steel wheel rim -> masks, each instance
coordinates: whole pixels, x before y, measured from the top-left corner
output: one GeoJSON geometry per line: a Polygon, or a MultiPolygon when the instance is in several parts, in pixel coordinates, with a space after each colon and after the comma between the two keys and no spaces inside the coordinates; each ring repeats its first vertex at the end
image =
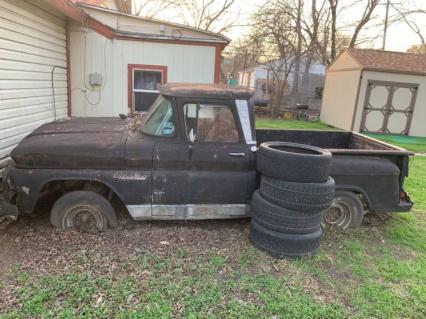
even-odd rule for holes
{"type": "Polygon", "coordinates": [[[82,231],[86,231],[90,232],[94,230],[99,231],[103,230],[105,221],[102,214],[99,210],[92,206],[84,205],[79,205],[73,207],[66,212],[63,219],[63,228],[70,229],[74,229],[82,231]]]}
{"type": "Polygon", "coordinates": [[[324,224],[331,226],[335,226],[343,229],[347,228],[350,222],[351,216],[351,208],[345,201],[336,200],[331,204],[330,208],[325,211],[323,218],[324,224]],[[333,218],[333,215],[338,217],[333,218]]]}

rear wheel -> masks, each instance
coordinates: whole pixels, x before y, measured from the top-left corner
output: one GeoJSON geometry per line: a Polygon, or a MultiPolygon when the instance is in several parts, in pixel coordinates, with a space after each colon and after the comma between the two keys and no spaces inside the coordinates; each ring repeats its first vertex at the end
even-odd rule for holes
{"type": "Polygon", "coordinates": [[[89,191],[73,191],[62,196],[56,201],[51,211],[50,220],[55,227],[65,229],[73,229],[85,232],[94,232],[105,231],[109,225],[115,228],[116,224],[116,216],[114,210],[109,201],[99,194],[89,191]]]}
{"type": "Polygon", "coordinates": [[[359,227],[362,223],[364,215],[362,203],[359,196],[353,192],[343,191],[336,191],[334,199],[329,208],[325,211],[323,216],[322,223],[324,227],[336,227],[342,230],[346,230],[355,229],[359,227]]]}

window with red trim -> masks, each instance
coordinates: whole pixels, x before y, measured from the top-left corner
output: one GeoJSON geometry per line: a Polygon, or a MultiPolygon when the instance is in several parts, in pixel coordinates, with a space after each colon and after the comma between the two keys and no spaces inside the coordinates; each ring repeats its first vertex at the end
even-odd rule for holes
{"type": "Polygon", "coordinates": [[[167,66],[132,64],[128,66],[129,94],[129,111],[134,112],[147,112],[159,94],[158,86],[167,82],[167,66]]]}

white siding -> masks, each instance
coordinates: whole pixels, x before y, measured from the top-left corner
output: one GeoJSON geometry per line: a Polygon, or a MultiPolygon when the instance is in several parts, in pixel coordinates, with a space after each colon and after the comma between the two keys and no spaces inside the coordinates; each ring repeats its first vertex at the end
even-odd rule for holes
{"type": "Polygon", "coordinates": [[[116,116],[120,113],[128,113],[128,64],[158,65],[167,66],[168,72],[168,82],[209,83],[214,83],[215,46],[182,45],[152,42],[121,40],[109,40],[90,30],[86,30],[86,37],[84,30],[76,24],[73,24],[70,29],[71,86],[72,116],[116,116]],[[94,72],[102,74],[103,80],[100,95],[89,86],[89,74],[94,72]]]}
{"type": "Polygon", "coordinates": [[[0,0],[0,167],[10,152],[23,137],[42,124],[55,120],[52,84],[52,70],[54,69],[53,82],[55,89],[56,118],[63,118],[67,116],[68,105],[67,100],[66,42],[65,19],[58,12],[54,12],[40,1],[8,0],[0,0]]]}

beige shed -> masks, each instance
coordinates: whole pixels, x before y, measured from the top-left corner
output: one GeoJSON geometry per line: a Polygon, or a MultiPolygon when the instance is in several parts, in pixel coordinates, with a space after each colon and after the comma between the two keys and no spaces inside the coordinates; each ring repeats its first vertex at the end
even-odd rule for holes
{"type": "Polygon", "coordinates": [[[321,113],[321,120],[325,123],[342,129],[365,132],[371,132],[387,134],[400,134],[414,136],[426,136],[426,55],[366,49],[349,48],[340,54],[327,70],[321,113]]]}

